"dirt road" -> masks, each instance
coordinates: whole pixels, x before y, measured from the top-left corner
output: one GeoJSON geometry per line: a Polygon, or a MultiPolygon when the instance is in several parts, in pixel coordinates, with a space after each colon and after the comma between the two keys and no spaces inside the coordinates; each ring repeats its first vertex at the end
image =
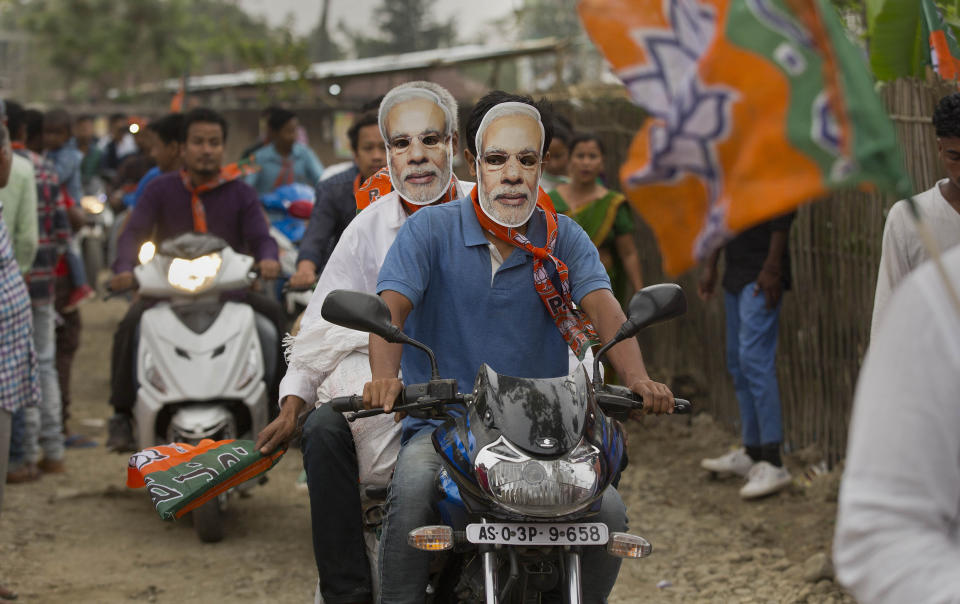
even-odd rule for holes
{"type": "MultiPolygon", "coordinates": [[[[200,544],[187,520],[170,523],[160,521],[145,492],[125,489],[126,457],[99,448],[68,450],[66,475],[48,475],[36,483],[8,486],[0,527],[0,581],[19,592],[22,603],[91,602],[245,602],[312,603],[315,581],[307,494],[293,485],[301,467],[298,452],[293,450],[269,473],[270,482],[245,499],[234,499],[227,516],[225,540],[216,544],[200,544]]],[[[655,547],[651,558],[624,563],[611,602],[852,602],[830,578],[828,557],[836,509],[836,475],[828,474],[769,499],[745,504],[737,497],[738,481],[712,479],[697,466],[702,457],[716,455],[735,443],[735,437],[714,425],[708,416],[699,415],[690,422],[683,418],[653,418],[630,427],[630,466],[621,483],[633,533],[645,536],[655,547]]],[[[125,309],[123,302],[94,302],[83,307],[84,330],[73,376],[74,409],[70,427],[103,442],[106,436],[109,359],[113,329],[125,309]]],[[[787,458],[796,476],[814,459],[808,455],[787,458]]]]}

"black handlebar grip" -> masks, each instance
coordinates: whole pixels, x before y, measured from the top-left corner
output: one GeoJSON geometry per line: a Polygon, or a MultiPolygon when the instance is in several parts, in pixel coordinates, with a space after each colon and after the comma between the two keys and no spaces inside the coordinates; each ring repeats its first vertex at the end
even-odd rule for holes
{"type": "Polygon", "coordinates": [[[674,414],[688,414],[692,413],[692,405],[689,400],[678,398],[674,398],[674,414]]]}
{"type": "Polygon", "coordinates": [[[349,396],[337,397],[330,400],[328,403],[334,411],[341,413],[353,412],[363,410],[363,401],[362,396],[356,395],[351,395],[349,396]]]}

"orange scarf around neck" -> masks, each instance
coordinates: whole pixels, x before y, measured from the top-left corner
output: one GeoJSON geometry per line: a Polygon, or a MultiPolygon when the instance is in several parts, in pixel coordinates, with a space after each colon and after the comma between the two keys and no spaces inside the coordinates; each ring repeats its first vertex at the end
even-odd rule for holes
{"type": "Polygon", "coordinates": [[[572,297],[567,266],[553,254],[558,237],[558,220],[557,213],[549,197],[542,189],[538,189],[537,210],[544,215],[547,228],[546,245],[541,248],[534,246],[524,234],[515,229],[502,226],[490,219],[480,206],[477,187],[470,193],[474,209],[480,226],[499,240],[510,243],[533,254],[533,276],[536,290],[551,317],[566,342],[581,361],[589,347],[600,342],[595,330],[584,312],[575,307],[572,297]],[[559,287],[555,283],[545,262],[553,263],[559,287]]]}

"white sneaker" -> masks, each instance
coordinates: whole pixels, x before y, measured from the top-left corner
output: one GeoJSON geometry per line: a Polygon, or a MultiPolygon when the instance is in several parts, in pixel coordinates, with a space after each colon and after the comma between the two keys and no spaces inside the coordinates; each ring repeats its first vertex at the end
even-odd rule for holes
{"type": "Polygon", "coordinates": [[[754,464],[747,474],[747,483],[740,489],[740,496],[744,499],[750,499],[762,497],[779,491],[790,485],[792,480],[789,472],[783,467],[777,467],[766,461],[761,461],[754,464]]]}
{"type": "Polygon", "coordinates": [[[751,468],[754,466],[754,461],[746,453],[744,448],[740,448],[719,457],[701,460],[701,467],[709,471],[724,474],[734,474],[746,477],[751,468]]]}

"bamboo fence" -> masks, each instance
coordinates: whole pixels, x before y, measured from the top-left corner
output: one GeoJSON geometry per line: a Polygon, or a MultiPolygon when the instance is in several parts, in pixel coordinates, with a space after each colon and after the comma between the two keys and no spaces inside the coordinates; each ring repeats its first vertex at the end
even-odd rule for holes
{"type": "MultiPolygon", "coordinates": [[[[845,191],[800,208],[789,238],[794,280],[792,291],[785,296],[781,316],[777,362],[787,451],[815,446],[831,466],[843,458],[852,399],[861,362],[867,348],[884,219],[895,199],[876,193],[845,191]]],[[[668,382],[677,394],[692,398],[698,411],[706,411],[733,432],[739,433],[739,411],[725,363],[725,323],[721,296],[704,304],[696,295],[696,270],[675,279],[687,292],[688,312],[683,318],[651,328],[641,335],[641,346],[652,375],[668,382]]],[[[907,167],[918,192],[931,187],[942,175],[930,116],[939,98],[957,89],[942,84],[900,79],[879,91],[893,120],[907,167]]],[[[622,165],[630,142],[642,122],[643,114],[623,98],[554,100],[558,112],[568,115],[579,129],[596,131],[605,141],[608,180],[615,183],[618,166],[622,165]]],[[[657,244],[651,230],[638,218],[638,242],[646,284],[666,281],[657,244]]]]}

